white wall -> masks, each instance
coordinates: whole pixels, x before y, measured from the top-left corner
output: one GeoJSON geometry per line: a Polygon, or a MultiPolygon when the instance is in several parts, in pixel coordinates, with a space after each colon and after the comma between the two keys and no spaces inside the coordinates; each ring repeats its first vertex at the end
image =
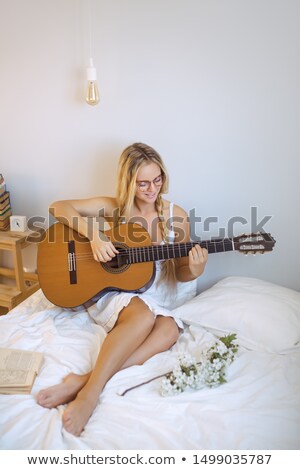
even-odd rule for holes
{"type": "MultiPolygon", "coordinates": [[[[94,58],[98,73],[101,102],[96,108],[85,105],[85,70],[89,55],[88,0],[0,0],[0,51],[1,63],[0,86],[0,171],[4,174],[11,197],[14,214],[47,216],[47,207],[54,199],[89,196],[103,194],[113,195],[118,157],[125,146],[134,141],[144,141],[158,150],[164,158],[171,176],[170,198],[189,210],[194,208],[203,222],[197,224],[197,233],[205,238],[216,234],[234,215],[247,219],[248,225],[235,224],[235,234],[250,230],[250,207],[257,207],[259,220],[273,216],[264,227],[278,240],[274,252],[266,256],[245,257],[236,253],[211,255],[206,273],[199,282],[200,290],[227,275],[248,275],[272,281],[300,290],[299,210],[300,138],[299,126],[300,110],[299,104],[300,2],[294,0],[92,0],[94,58]],[[219,218],[205,234],[203,220],[210,216],[219,218]]],[[[26,262],[33,263],[32,252],[26,262]]]]}

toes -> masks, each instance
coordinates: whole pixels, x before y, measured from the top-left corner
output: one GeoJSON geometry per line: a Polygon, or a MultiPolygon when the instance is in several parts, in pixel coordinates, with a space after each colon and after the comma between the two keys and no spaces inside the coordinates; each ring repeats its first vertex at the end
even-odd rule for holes
{"type": "Polygon", "coordinates": [[[47,392],[42,390],[42,391],[39,392],[37,396],[37,403],[42,406],[45,407],[49,407],[50,403],[49,397],[47,393],[47,392]]]}
{"type": "Polygon", "coordinates": [[[73,435],[78,436],[80,436],[82,431],[83,431],[83,428],[72,420],[72,416],[66,416],[66,418],[63,414],[63,426],[67,432],[68,432],[73,435]]]}
{"type": "Polygon", "coordinates": [[[70,433],[73,426],[74,418],[72,415],[71,409],[70,411],[68,406],[64,412],[62,418],[63,425],[65,429],[70,433]]]}
{"type": "Polygon", "coordinates": [[[38,392],[38,393],[36,397],[36,400],[38,404],[42,405],[44,401],[44,395],[43,391],[42,391],[38,392]]]}
{"type": "Polygon", "coordinates": [[[44,407],[47,408],[53,408],[57,406],[57,404],[55,400],[55,395],[54,395],[52,390],[44,389],[46,390],[41,390],[37,395],[37,396],[36,400],[39,405],[44,407]]]}

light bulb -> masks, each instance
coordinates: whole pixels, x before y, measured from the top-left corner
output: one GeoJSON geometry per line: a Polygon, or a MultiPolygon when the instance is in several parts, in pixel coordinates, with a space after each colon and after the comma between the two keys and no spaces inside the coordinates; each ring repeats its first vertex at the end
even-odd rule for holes
{"type": "Polygon", "coordinates": [[[87,83],[86,98],[86,102],[90,105],[97,105],[99,102],[100,98],[96,80],[97,78],[96,68],[94,67],[92,58],[90,58],[90,63],[88,68],[87,69],[87,83]]]}

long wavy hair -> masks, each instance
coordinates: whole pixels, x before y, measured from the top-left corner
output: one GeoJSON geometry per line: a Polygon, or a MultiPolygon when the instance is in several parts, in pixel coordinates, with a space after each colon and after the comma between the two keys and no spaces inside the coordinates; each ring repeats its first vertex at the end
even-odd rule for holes
{"type": "MultiPolygon", "coordinates": [[[[160,155],[151,147],[142,143],[135,143],[125,148],[120,157],[119,162],[117,184],[117,201],[119,209],[119,218],[124,218],[128,222],[134,202],[136,191],[136,186],[137,174],[139,170],[144,164],[155,163],[160,167],[163,182],[156,200],[155,205],[159,220],[159,225],[164,242],[169,244],[167,225],[163,213],[163,204],[162,195],[168,192],[169,179],[167,171],[160,155]]],[[[166,281],[168,285],[175,287],[176,283],[175,266],[174,259],[163,261],[161,281],[166,281]]]]}

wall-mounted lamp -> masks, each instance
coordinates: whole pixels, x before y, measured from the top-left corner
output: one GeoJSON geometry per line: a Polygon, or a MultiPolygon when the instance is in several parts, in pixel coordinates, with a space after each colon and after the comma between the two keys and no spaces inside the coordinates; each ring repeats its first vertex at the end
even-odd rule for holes
{"type": "Polygon", "coordinates": [[[100,99],[97,84],[97,74],[95,66],[94,68],[93,60],[91,57],[90,60],[89,66],[87,69],[87,81],[86,98],[86,102],[90,105],[96,105],[98,104],[100,99]]]}

